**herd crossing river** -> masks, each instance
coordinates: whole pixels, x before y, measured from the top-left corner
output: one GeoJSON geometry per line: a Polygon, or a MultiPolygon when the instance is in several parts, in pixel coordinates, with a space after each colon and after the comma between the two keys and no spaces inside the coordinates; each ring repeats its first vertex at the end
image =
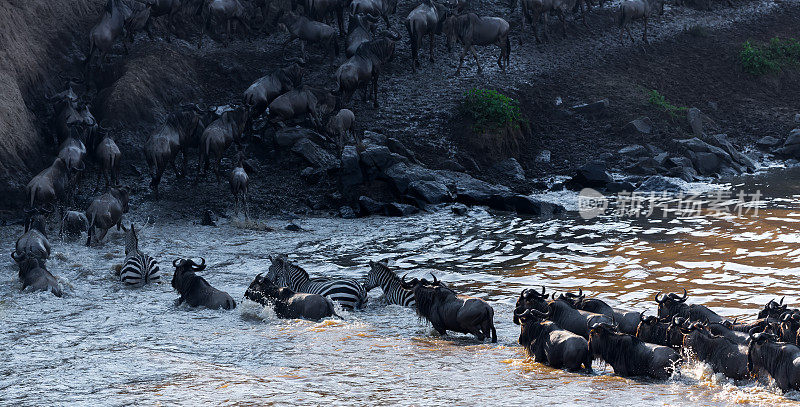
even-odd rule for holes
{"type": "MultiPolygon", "coordinates": [[[[615,377],[611,367],[595,360],[592,374],[565,372],[527,360],[517,341],[519,330],[510,316],[522,288],[545,285],[550,293],[580,289],[615,306],[656,314],[655,292],[689,290],[691,303],[703,304],[724,316],[752,319],[768,300],[783,297],[794,308],[800,300],[796,277],[800,260],[800,213],[796,201],[798,169],[784,169],[733,181],[732,187],[762,191],[764,203],[757,214],[633,219],[606,214],[586,221],[573,213],[553,220],[526,219],[473,207],[465,217],[443,210],[398,219],[378,217],[350,220],[312,217],[298,221],[306,231],[261,231],[224,221],[218,228],[195,225],[186,220],[154,221],[146,214],[158,212],[151,202],[139,202],[125,219],[139,224],[140,248],[161,262],[166,281],[139,289],[123,287],[112,269],[124,259],[124,235],[114,230],[98,248],[51,238],[53,252],[47,267],[58,276],[65,295],[21,292],[16,267],[10,259],[0,266],[0,404],[21,405],[91,404],[136,405],[191,403],[216,405],[277,404],[393,405],[401,404],[512,405],[792,405],[800,396],[796,391],[784,393],[754,381],[733,382],[692,361],[666,381],[615,377]],[[441,338],[409,308],[384,305],[376,288],[364,309],[351,312],[337,309],[342,318],[317,322],[277,319],[272,311],[242,297],[253,276],[266,271],[272,253],[283,253],[314,275],[364,278],[370,260],[390,258],[393,270],[421,278],[431,271],[457,291],[485,299],[495,310],[498,344],[478,343],[471,335],[451,334],[441,338]],[[214,286],[231,294],[239,306],[233,311],[198,309],[173,304],[178,295],[168,283],[174,257],[205,257],[209,267],[201,274],[214,286]]],[[[9,254],[22,226],[0,227],[2,250],[9,254]]],[[[546,196],[575,210],[575,195],[546,196]]],[[[280,220],[262,220],[279,227],[280,220]]]]}

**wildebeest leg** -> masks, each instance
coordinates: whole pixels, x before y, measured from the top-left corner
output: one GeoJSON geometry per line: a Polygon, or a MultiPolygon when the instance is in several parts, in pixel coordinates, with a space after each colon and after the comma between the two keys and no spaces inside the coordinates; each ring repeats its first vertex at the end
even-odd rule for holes
{"type": "Polygon", "coordinates": [[[104,239],[108,231],[108,229],[102,229],[97,237],[97,242],[102,242],[104,239]]]}
{"type": "Polygon", "coordinates": [[[372,82],[372,87],[374,100],[373,106],[376,108],[380,107],[379,106],[377,95],[378,83],[378,74],[377,72],[373,75],[372,82]]]}
{"type": "Polygon", "coordinates": [[[460,56],[459,65],[456,72],[455,71],[455,76],[458,76],[460,73],[460,69],[461,69],[463,65],[464,59],[466,55],[469,50],[465,45],[460,56]]]}
{"type": "Polygon", "coordinates": [[[646,16],[644,19],[644,20],[643,42],[649,45],[649,42],[647,36],[647,27],[648,19],[646,16]]]}
{"type": "MultiPolygon", "coordinates": [[[[543,22],[543,31],[544,37],[546,42],[550,42],[549,31],[548,27],[549,23],[548,13],[549,12],[545,11],[541,13],[543,22]]],[[[537,18],[538,20],[538,16],[537,14],[537,18]]]]}
{"type": "Polygon", "coordinates": [[[630,40],[631,38],[632,43],[635,43],[635,41],[632,35],[631,30],[629,25],[627,26],[626,27],[627,32],[629,35],[630,40]]]}
{"type": "Polygon", "coordinates": [[[229,44],[231,35],[231,20],[233,19],[228,18],[226,22],[226,35],[224,45],[227,48],[229,44]]]}
{"type": "Polygon", "coordinates": [[[217,181],[217,183],[220,183],[221,164],[222,156],[222,151],[221,151],[217,153],[217,161],[215,170],[217,181]]]}
{"type": "Polygon", "coordinates": [[[186,149],[182,150],[181,151],[183,157],[182,166],[182,170],[178,177],[179,178],[183,178],[186,176],[187,170],[188,155],[186,149]]]}
{"type": "Polygon", "coordinates": [[[95,193],[99,190],[101,181],[101,178],[104,172],[104,170],[101,166],[101,168],[98,168],[98,173],[97,182],[94,191],[95,193]]]}
{"type": "Polygon", "coordinates": [[[94,226],[90,226],[88,229],[87,234],[88,235],[87,238],[86,245],[87,247],[90,246],[93,233],[94,229],[95,229],[94,226]]]}
{"type": "Polygon", "coordinates": [[[247,199],[247,191],[246,188],[243,192],[243,199],[245,215],[246,220],[249,220],[249,209],[247,199]]]}
{"type": "Polygon", "coordinates": [[[473,56],[475,60],[477,67],[477,72],[480,74],[482,72],[482,68],[479,61],[477,54],[477,53],[474,46],[471,46],[470,49],[473,56]]]}
{"type": "MultiPolygon", "coordinates": [[[[209,13],[207,13],[204,17],[202,22],[200,36],[198,44],[198,49],[202,47],[203,37],[205,33],[207,26],[209,18],[209,13]]],[[[200,7],[202,7],[202,2],[200,7]]]]}
{"type": "Polygon", "coordinates": [[[430,44],[429,49],[430,59],[429,57],[430,62],[434,62],[433,49],[434,51],[434,34],[432,31],[429,35],[430,39],[430,44]]]}
{"type": "Polygon", "coordinates": [[[301,48],[301,57],[303,60],[307,60],[307,56],[305,47],[306,45],[306,41],[304,40],[300,40],[301,48]]]}
{"type": "Polygon", "coordinates": [[[563,33],[563,37],[566,38],[567,38],[567,34],[566,21],[565,15],[563,11],[559,11],[558,16],[561,21],[562,25],[563,33]]]}

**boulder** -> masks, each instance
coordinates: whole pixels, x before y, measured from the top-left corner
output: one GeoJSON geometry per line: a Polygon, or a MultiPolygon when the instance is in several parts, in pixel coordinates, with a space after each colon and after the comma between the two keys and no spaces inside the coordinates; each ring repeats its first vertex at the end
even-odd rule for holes
{"type": "Polygon", "coordinates": [[[213,211],[209,210],[205,210],[201,219],[201,225],[206,226],[217,226],[216,222],[218,218],[214,213],[213,211]]]}
{"type": "Polygon", "coordinates": [[[665,166],[665,164],[668,158],[669,158],[669,154],[665,152],[661,152],[663,153],[658,154],[653,157],[653,159],[659,167],[660,166],[665,166]]]}
{"type": "Polygon", "coordinates": [[[636,145],[631,145],[621,148],[623,149],[618,150],[618,154],[626,156],[637,157],[644,156],[648,154],[648,150],[642,145],[634,144],[636,145]]]}
{"type": "Polygon", "coordinates": [[[520,214],[549,217],[562,213],[565,210],[563,206],[540,200],[524,195],[509,195],[504,197],[504,201],[505,207],[509,210],[513,210],[520,214]]]}
{"type": "Polygon", "coordinates": [[[300,140],[305,138],[311,140],[320,140],[321,138],[318,133],[310,129],[302,127],[287,127],[276,131],[274,135],[274,141],[277,146],[283,148],[287,148],[292,146],[300,140]]]}
{"type": "Polygon", "coordinates": [[[776,154],[786,158],[800,158],[800,128],[791,131],[785,142],[784,142],[782,147],[776,150],[776,154]]]}
{"type": "Polygon", "coordinates": [[[462,172],[466,171],[465,167],[456,161],[451,159],[447,159],[440,162],[438,166],[441,169],[462,172]]]}
{"type": "Polygon", "coordinates": [[[290,231],[299,231],[303,230],[301,227],[293,222],[290,222],[286,227],[285,225],[285,230],[290,231]]]}
{"type": "Polygon", "coordinates": [[[645,145],[645,146],[648,151],[649,154],[654,156],[665,152],[664,150],[652,144],[649,143],[645,145]]]}
{"type": "Polygon", "coordinates": [[[364,196],[360,196],[358,199],[359,209],[359,214],[362,216],[367,216],[377,214],[384,214],[384,204],[376,201],[368,197],[364,196]]]}
{"type": "Polygon", "coordinates": [[[434,181],[438,179],[436,172],[415,164],[411,164],[404,162],[398,162],[382,172],[381,177],[386,179],[394,186],[398,193],[402,195],[407,193],[409,184],[417,181],[434,181]]]}
{"type": "Polygon", "coordinates": [[[413,162],[418,163],[418,161],[413,151],[409,150],[404,144],[395,138],[389,137],[386,142],[386,146],[388,147],[391,152],[401,155],[409,159],[413,162]]]}
{"type": "Polygon", "coordinates": [[[387,146],[369,145],[360,155],[361,160],[366,167],[373,167],[380,170],[384,170],[401,161],[408,161],[406,158],[390,151],[387,146]]]}
{"type": "Polygon", "coordinates": [[[660,171],[661,167],[655,159],[650,157],[640,157],[635,164],[629,166],[625,168],[625,171],[632,174],[647,175],[655,175],[660,171]]]}
{"type": "Polygon", "coordinates": [[[605,191],[608,193],[619,193],[624,191],[631,192],[635,191],[635,187],[632,183],[625,181],[620,181],[616,182],[612,182],[606,185],[605,191]]]}
{"type": "Polygon", "coordinates": [[[455,200],[459,202],[471,205],[475,204],[480,205],[488,205],[493,195],[506,195],[510,193],[507,187],[491,184],[487,182],[476,179],[467,174],[443,171],[439,171],[440,181],[450,184],[455,185],[455,200]]]}
{"type": "MultiPolygon", "coordinates": [[[[729,140],[726,134],[717,134],[707,137],[707,142],[724,150],[736,164],[745,167],[746,170],[751,171],[755,170],[756,166],[754,162],[748,157],[735,148],[729,140]]],[[[741,172],[741,169],[737,168],[736,169],[741,172]]]]}
{"type": "Polygon", "coordinates": [[[518,181],[525,181],[525,173],[522,167],[519,163],[515,158],[509,158],[499,162],[492,167],[493,170],[511,179],[518,181]]]}
{"type": "Polygon", "coordinates": [[[365,130],[362,139],[364,144],[387,145],[387,137],[381,134],[373,132],[374,131],[365,130]]]}
{"type": "Polygon", "coordinates": [[[686,189],[676,183],[662,176],[657,175],[647,178],[635,191],[646,192],[653,192],[657,193],[664,192],[670,192],[675,193],[684,191],[686,189]]]}
{"type": "Polygon", "coordinates": [[[692,182],[696,180],[698,175],[696,171],[693,167],[689,166],[677,166],[669,169],[667,173],[669,176],[681,179],[687,182],[692,182]]]}
{"type": "Polygon", "coordinates": [[[308,184],[314,184],[319,182],[326,174],[326,170],[321,168],[309,167],[305,167],[300,173],[301,178],[308,184]]]}
{"type": "Polygon", "coordinates": [[[394,216],[392,217],[406,216],[420,212],[415,206],[399,203],[389,203],[384,206],[386,216],[394,216]]]}
{"type": "Polygon", "coordinates": [[[653,126],[652,122],[649,117],[644,116],[636,119],[630,122],[623,126],[622,131],[625,134],[631,135],[650,134],[653,126]]]}
{"type": "Polygon", "coordinates": [[[713,153],[707,152],[699,152],[695,154],[695,158],[693,161],[694,166],[700,174],[706,176],[710,176],[718,173],[721,169],[721,162],[719,156],[713,153]]]}
{"type": "Polygon", "coordinates": [[[571,109],[576,112],[581,114],[588,115],[598,115],[604,113],[605,109],[609,106],[609,99],[603,99],[598,101],[590,103],[586,103],[572,106],[571,109]]]}
{"type": "Polygon", "coordinates": [[[693,107],[687,110],[687,120],[692,130],[693,134],[697,137],[701,137],[703,134],[703,113],[697,108],[693,107]]]}
{"type": "Polygon", "coordinates": [[[451,208],[452,212],[457,215],[462,216],[466,215],[468,211],[468,209],[466,205],[459,203],[455,203],[451,208]]]}
{"type": "Polygon", "coordinates": [[[337,167],[336,160],[332,155],[310,140],[305,138],[296,142],[292,148],[292,151],[302,157],[311,165],[317,168],[328,169],[337,167]]]}
{"type": "Polygon", "coordinates": [[[614,180],[606,170],[605,164],[601,162],[592,162],[581,167],[576,171],[576,175],[571,178],[567,183],[567,187],[574,190],[579,190],[583,188],[601,188],[614,180]]]}
{"type": "Polygon", "coordinates": [[[755,143],[757,147],[764,150],[768,150],[781,144],[782,144],[781,140],[771,136],[764,136],[755,143]]]}
{"type": "Polygon", "coordinates": [[[446,185],[439,181],[423,180],[418,180],[410,183],[408,187],[408,190],[411,195],[427,203],[436,204],[452,200],[452,195],[446,185]]]}
{"type": "Polygon", "coordinates": [[[340,207],[338,212],[340,217],[344,219],[351,219],[356,218],[356,214],[353,208],[347,205],[345,205],[340,207]]]}
{"type": "Polygon", "coordinates": [[[355,146],[349,145],[343,148],[341,159],[340,181],[343,189],[347,189],[362,183],[364,179],[360,165],[360,158],[355,146]]]}

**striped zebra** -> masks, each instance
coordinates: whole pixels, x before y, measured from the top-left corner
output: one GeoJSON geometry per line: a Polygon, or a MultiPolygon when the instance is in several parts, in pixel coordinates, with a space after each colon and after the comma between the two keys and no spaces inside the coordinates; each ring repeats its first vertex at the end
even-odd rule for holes
{"type": "Polygon", "coordinates": [[[148,255],[141,252],[138,247],[138,238],[132,223],[126,234],[126,243],[125,250],[126,256],[124,264],[120,271],[120,278],[123,283],[133,286],[140,286],[152,282],[157,284],[160,280],[160,270],[156,261],[148,255]]]}
{"type": "Polygon", "coordinates": [[[369,261],[370,270],[367,276],[364,286],[367,291],[377,287],[381,288],[388,303],[410,307],[414,307],[416,303],[413,291],[406,290],[401,287],[401,279],[393,272],[389,268],[385,260],[377,262],[369,261]]]}
{"type": "Polygon", "coordinates": [[[268,279],[280,287],[287,287],[296,292],[301,293],[319,294],[339,303],[345,309],[359,308],[367,302],[367,292],[358,280],[352,279],[310,278],[307,272],[302,268],[288,261],[284,255],[269,256],[272,263],[267,274],[268,279]]]}

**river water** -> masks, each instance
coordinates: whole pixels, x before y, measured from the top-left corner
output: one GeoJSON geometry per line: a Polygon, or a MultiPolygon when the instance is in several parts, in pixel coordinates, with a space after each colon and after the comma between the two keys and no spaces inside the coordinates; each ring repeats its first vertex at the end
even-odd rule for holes
{"type": "MultiPolygon", "coordinates": [[[[703,364],[691,363],[666,382],[617,378],[610,367],[596,361],[592,375],[563,372],[527,360],[516,342],[519,328],[510,322],[514,300],[523,287],[544,285],[553,290],[583,289],[589,296],[598,296],[615,306],[655,313],[654,292],[687,288],[691,302],[706,304],[724,315],[751,319],[767,300],[785,295],[792,305],[800,295],[796,276],[800,270],[800,213],[794,191],[800,191],[800,169],[786,169],[733,181],[734,190],[761,190],[763,203],[757,212],[681,214],[640,218],[616,216],[612,211],[587,221],[571,213],[564,218],[544,221],[473,209],[463,218],[444,210],[404,218],[330,219],[300,219],[304,232],[283,231],[284,220],[266,219],[277,231],[238,227],[225,220],[218,228],[198,226],[179,220],[148,222],[149,204],[141,204],[126,218],[142,225],[142,249],[160,259],[167,281],[141,289],[127,289],[115,280],[111,267],[124,259],[123,234],[114,230],[100,247],[87,248],[78,243],[55,241],[49,266],[65,288],[64,299],[45,293],[20,292],[16,268],[8,257],[0,266],[0,405],[148,405],[161,404],[252,405],[256,404],[415,405],[784,405],[800,400],[800,392],[783,393],[755,382],[734,383],[711,373],[703,364]],[[368,260],[391,258],[393,267],[416,276],[432,272],[461,292],[486,299],[495,309],[498,344],[478,343],[465,334],[439,337],[409,309],[383,304],[377,288],[364,311],[340,312],[345,321],[278,320],[270,311],[242,298],[251,278],[268,267],[270,253],[286,253],[313,275],[363,277],[368,260]],[[177,295],[169,284],[172,258],[205,256],[210,266],[203,274],[211,284],[230,293],[239,304],[233,312],[173,306],[177,295]]],[[[9,253],[21,227],[0,227],[1,253],[9,253]]],[[[574,208],[575,196],[548,196],[574,208]]]]}

